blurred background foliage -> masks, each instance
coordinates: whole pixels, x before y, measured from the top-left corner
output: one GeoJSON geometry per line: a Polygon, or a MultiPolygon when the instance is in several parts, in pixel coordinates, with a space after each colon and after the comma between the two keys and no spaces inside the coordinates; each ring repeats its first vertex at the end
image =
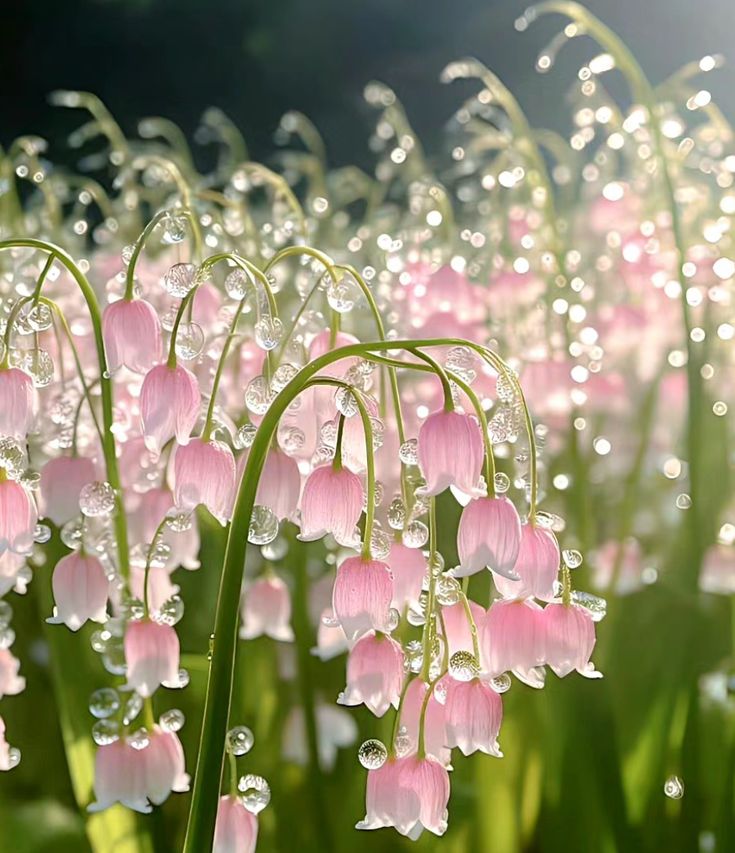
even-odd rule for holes
{"type": "MultiPolygon", "coordinates": [[[[572,676],[562,684],[551,674],[543,692],[516,683],[506,696],[502,762],[482,756],[456,761],[452,782],[450,830],[442,840],[425,835],[414,845],[391,832],[357,833],[351,828],[364,813],[364,775],[352,748],[340,752],[333,773],[285,761],[281,742],[284,719],[305,689],[332,703],[344,682],[344,659],[322,664],[308,655],[315,629],[303,596],[295,598],[296,647],[283,648],[264,638],[241,646],[233,718],[253,727],[257,743],[242,765],[270,780],[275,797],[261,817],[260,850],[367,851],[605,851],[726,851],[735,849],[735,716],[723,703],[699,699],[699,677],[722,666],[731,652],[731,605],[725,597],[698,594],[681,539],[658,543],[669,568],[660,582],[610,602],[594,658],[605,679],[599,683],[572,676]],[[663,781],[675,772],[687,786],[681,801],[663,796],[663,781]]],[[[457,93],[439,86],[436,75],[450,59],[474,53],[490,65],[516,95],[535,125],[567,129],[560,84],[533,74],[534,58],[559,24],[543,20],[527,35],[514,33],[512,23],[524,4],[483,0],[359,0],[259,0],[71,0],[63,2],[3,3],[0,61],[0,139],[4,144],[22,133],[37,132],[51,140],[56,159],[75,161],[62,140],[79,119],[45,104],[48,91],[59,87],[94,90],[131,134],[139,117],[164,114],[191,136],[205,106],[220,106],[243,131],[254,159],[270,161],[273,132],[285,110],[298,109],[313,119],[324,135],[333,165],[371,163],[362,88],[375,77],[395,88],[428,152],[440,148],[442,128],[457,105],[457,93]]],[[[14,598],[16,645],[28,686],[23,695],[2,705],[9,730],[28,732],[19,768],[0,777],[0,852],[83,851],[90,845],[76,809],[57,714],[66,718],[73,736],[70,752],[93,749],[86,699],[98,680],[99,661],[89,648],[89,626],[76,637],[59,630],[39,632],[40,619],[50,611],[48,578],[39,570],[27,596],[14,598]],[[55,695],[47,662],[54,654],[74,662],[64,704],[55,695]]],[[[621,34],[651,79],[659,81],[690,58],[732,50],[735,20],[732,1],[597,0],[584,4],[621,34]]],[[[224,543],[223,531],[203,515],[202,571],[177,575],[188,608],[182,626],[184,661],[192,676],[191,688],[175,697],[188,719],[181,735],[192,772],[207,665],[206,656],[224,543]]],[[[189,799],[177,795],[150,816],[128,817],[115,810],[94,818],[90,834],[99,850],[106,850],[106,821],[128,821],[126,840],[115,852],[148,849],[135,833],[143,825],[160,853],[180,848],[189,799]]],[[[724,419],[710,419],[703,440],[710,458],[709,500],[716,509],[731,499],[724,419]]],[[[604,483],[585,510],[594,531],[615,531],[624,496],[604,493],[604,483]]],[[[308,573],[321,565],[320,544],[296,548],[280,572],[308,573]]],[[[735,116],[735,87],[731,68],[712,78],[712,95],[729,117],[735,116]]],[[[445,532],[439,541],[450,565],[457,508],[448,499],[440,514],[445,532]]],[[[358,709],[358,741],[382,733],[364,709],[358,709]]],[[[570,532],[582,521],[552,493],[548,508],[564,512],[570,532]]],[[[568,78],[579,64],[572,51],[560,58],[558,75],[568,78]]],[[[672,414],[658,409],[653,416],[663,421],[672,414]]],[[[584,566],[579,572],[579,586],[587,586],[584,566]]]]}

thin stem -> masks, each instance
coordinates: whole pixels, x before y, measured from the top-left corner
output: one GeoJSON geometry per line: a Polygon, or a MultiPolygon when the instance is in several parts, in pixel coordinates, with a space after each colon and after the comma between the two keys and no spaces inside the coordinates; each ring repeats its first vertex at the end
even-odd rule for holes
{"type": "Polygon", "coordinates": [[[123,299],[129,301],[134,298],[135,274],[135,269],[144,246],[147,240],[161,221],[168,216],[168,211],[162,210],[155,214],[147,224],[135,243],[133,249],[126,271],[126,285],[123,299]]]}

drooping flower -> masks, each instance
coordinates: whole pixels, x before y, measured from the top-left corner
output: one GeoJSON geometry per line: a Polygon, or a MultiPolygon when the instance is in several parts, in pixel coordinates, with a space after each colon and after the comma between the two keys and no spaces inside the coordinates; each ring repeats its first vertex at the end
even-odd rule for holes
{"type": "Polygon", "coordinates": [[[348,656],[346,677],[347,685],[343,693],[338,700],[340,704],[351,706],[363,704],[378,717],[383,716],[390,706],[398,707],[404,675],[404,658],[401,645],[385,634],[371,632],[360,638],[350,651],[348,656]]]}
{"type": "Polygon", "coordinates": [[[54,624],[65,624],[73,631],[77,631],[89,620],[103,624],[107,618],[106,608],[109,589],[109,583],[100,561],[92,555],[75,551],[58,560],[51,580],[55,600],[54,615],[45,621],[54,624]]]}
{"type": "Polygon", "coordinates": [[[467,495],[478,496],[483,493],[479,486],[484,453],[482,436],[478,422],[470,415],[454,411],[439,410],[429,415],[421,426],[418,436],[418,461],[421,472],[427,484],[419,490],[421,494],[434,497],[452,485],[467,495]]]}
{"type": "Polygon", "coordinates": [[[18,368],[0,368],[0,435],[12,437],[23,441],[33,427],[36,411],[36,394],[32,378],[26,373],[18,368]]]}
{"type": "Polygon", "coordinates": [[[7,695],[16,695],[20,693],[25,689],[26,683],[25,677],[19,676],[20,662],[12,653],[9,648],[0,649],[0,699],[7,695]]]}
{"type": "Polygon", "coordinates": [[[29,552],[33,543],[33,534],[37,519],[37,513],[34,501],[24,486],[15,481],[7,479],[1,479],[5,474],[4,470],[0,470],[0,554],[7,550],[17,554],[25,554],[29,552]]]}
{"type": "Polygon", "coordinates": [[[502,577],[494,576],[495,587],[505,598],[518,598],[533,597],[546,601],[552,599],[555,594],[555,586],[560,564],[560,551],[556,538],[551,530],[525,523],[521,528],[520,547],[514,570],[520,580],[508,580],[502,577]]]}
{"type": "MultiPolygon", "coordinates": [[[[330,771],[334,768],[339,750],[352,745],[357,739],[358,729],[353,715],[346,710],[327,703],[318,703],[315,714],[318,734],[319,762],[323,770],[330,771]]],[[[301,706],[294,706],[284,727],[282,753],[283,757],[287,760],[303,766],[308,765],[309,759],[308,741],[303,709],[301,706]]]]}
{"type": "Polygon", "coordinates": [[[291,518],[297,510],[301,487],[301,477],[296,460],[290,457],[278,448],[274,448],[268,453],[258,485],[255,503],[267,507],[281,520],[291,518]]]}
{"type": "Polygon", "coordinates": [[[463,577],[474,574],[487,567],[497,574],[512,579],[518,578],[514,568],[518,556],[521,540],[521,524],[516,508],[510,500],[503,496],[494,498],[485,496],[477,498],[469,502],[462,512],[458,528],[457,542],[460,565],[454,572],[455,577],[463,577]]]}
{"type": "MultiPolygon", "coordinates": [[[[474,653],[474,646],[471,625],[463,602],[460,601],[454,604],[443,606],[441,625],[446,635],[449,657],[459,650],[474,653]]],[[[486,612],[483,607],[473,600],[468,599],[469,608],[478,633],[486,617],[486,612]]]]}
{"type": "Polygon", "coordinates": [[[316,468],[306,480],[301,500],[301,530],[299,538],[304,541],[313,541],[331,532],[338,543],[349,546],[355,544],[355,528],[362,514],[363,502],[363,490],[360,478],[346,467],[335,467],[331,463],[316,468]]]}
{"type": "Polygon", "coordinates": [[[566,605],[558,601],[547,604],[542,613],[542,622],[545,635],[545,661],[560,678],[575,670],[585,677],[592,678],[603,677],[589,660],[596,641],[593,621],[589,613],[583,608],[574,604],[566,605]]]}
{"type": "Polygon", "coordinates": [[[160,320],[156,311],[150,303],[143,299],[122,299],[105,306],[102,322],[103,334],[109,370],[113,372],[124,366],[136,373],[145,373],[155,364],[160,361],[162,349],[160,320]]]}
{"type": "Polygon", "coordinates": [[[152,809],[147,797],[145,758],[142,751],[135,748],[123,737],[111,743],[101,746],[97,749],[95,757],[94,788],[96,800],[88,806],[88,811],[93,813],[103,811],[118,802],[135,811],[148,814],[152,809]]]}
{"type": "Polygon", "coordinates": [[[160,685],[177,686],[179,682],[179,665],[180,649],[178,637],[174,628],[169,625],[157,623],[147,619],[132,621],[127,624],[124,637],[124,650],[127,669],[127,687],[134,689],[144,697],[151,696],[160,685]]]}
{"type": "Polygon", "coordinates": [[[241,607],[242,624],[240,630],[240,638],[246,640],[265,635],[279,641],[290,642],[294,641],[294,634],[290,624],[291,614],[291,600],[288,588],[281,578],[271,575],[259,579],[252,583],[244,592],[241,607]]]}
{"type": "Polygon", "coordinates": [[[95,465],[92,459],[80,456],[60,456],[50,460],[41,468],[40,487],[40,498],[41,516],[50,519],[56,526],[61,526],[79,515],[79,497],[82,487],[98,479],[95,465]]]}
{"type": "Polygon", "coordinates": [[[423,584],[427,572],[428,562],[421,549],[409,547],[394,541],[387,559],[393,575],[393,599],[392,606],[400,612],[407,606],[418,606],[423,584]]]}
{"type": "Polygon", "coordinates": [[[189,790],[190,777],[185,770],[185,757],[179,737],[175,732],[165,731],[156,724],[148,734],[149,744],[142,750],[145,766],[145,790],[147,798],[155,805],[161,805],[172,792],[182,793],[189,790]]]}
{"type": "Polygon", "coordinates": [[[196,377],[182,365],[171,367],[166,364],[154,366],[148,371],[141,386],[140,399],[140,411],[146,446],[152,453],[159,454],[166,443],[174,437],[179,445],[186,445],[199,415],[201,395],[196,377]]]}
{"type": "Polygon", "coordinates": [[[330,660],[349,649],[349,643],[343,629],[336,619],[332,608],[326,608],[320,613],[317,631],[317,645],[311,649],[311,653],[318,657],[322,661],[330,660]]]}
{"type": "Polygon", "coordinates": [[[190,511],[202,503],[224,527],[231,514],[236,484],[236,468],[234,458],[230,447],[219,440],[192,439],[186,446],[177,446],[174,457],[174,499],[176,506],[186,511],[190,511]]]}
{"type": "Polygon", "coordinates": [[[355,828],[365,830],[393,827],[401,834],[416,841],[424,829],[438,836],[443,835],[447,828],[447,808],[450,792],[449,776],[442,764],[431,757],[420,758],[415,754],[396,759],[390,758],[378,769],[369,771],[366,790],[366,816],[355,828]]]}
{"type": "Polygon", "coordinates": [[[442,695],[445,678],[441,681],[442,689],[431,688],[420,677],[416,677],[407,686],[401,707],[401,726],[409,740],[409,752],[414,753],[423,749],[427,755],[432,757],[448,768],[451,760],[451,751],[448,747],[445,720],[445,708],[438,696],[442,695]],[[423,735],[423,743],[419,743],[421,728],[420,724],[422,709],[426,701],[423,735]],[[432,690],[427,702],[427,690],[432,690]]]}
{"type": "Polygon", "coordinates": [[[520,600],[497,600],[491,605],[480,631],[480,639],[484,662],[490,677],[496,677],[510,670],[521,680],[533,687],[543,687],[543,672],[538,670],[545,661],[545,631],[543,621],[543,611],[532,599],[520,600]]]}
{"type": "Polygon", "coordinates": [[[451,677],[446,679],[445,722],[447,747],[458,747],[464,755],[469,755],[477,750],[493,756],[502,757],[497,741],[503,713],[501,696],[479,677],[468,681],[459,681],[451,677]]]}
{"type": "Polygon", "coordinates": [[[212,853],[255,853],[258,833],[258,820],[256,815],[249,811],[237,797],[227,795],[220,797],[217,813],[212,853]]]}
{"type": "Polygon", "coordinates": [[[393,593],[393,582],[390,568],[386,563],[376,560],[365,559],[360,556],[352,556],[343,561],[337,570],[333,591],[332,602],[334,614],[339,621],[348,639],[354,641],[370,630],[387,631],[390,627],[390,610],[393,593]]]}

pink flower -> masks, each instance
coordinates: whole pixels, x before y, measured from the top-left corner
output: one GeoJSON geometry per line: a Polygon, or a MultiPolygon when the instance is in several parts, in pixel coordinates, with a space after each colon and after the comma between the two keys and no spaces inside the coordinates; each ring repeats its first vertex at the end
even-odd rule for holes
{"type": "Polygon", "coordinates": [[[311,649],[311,653],[323,661],[330,660],[349,649],[349,643],[342,627],[337,623],[331,608],[325,608],[320,615],[317,631],[317,645],[311,649]]]}
{"type": "Polygon", "coordinates": [[[198,418],[201,398],[199,386],[195,377],[189,370],[180,365],[172,368],[165,364],[154,367],[147,373],[143,381],[140,393],[140,411],[146,446],[152,453],[159,454],[166,443],[175,436],[178,445],[186,445],[198,418]]]}
{"type": "Polygon", "coordinates": [[[573,604],[568,605],[552,602],[543,609],[541,619],[545,633],[545,660],[558,677],[564,677],[573,670],[588,678],[599,678],[603,675],[596,670],[589,660],[596,641],[593,621],[589,613],[583,608],[573,604]]]}
{"type": "Polygon", "coordinates": [[[457,578],[474,574],[487,567],[495,573],[511,579],[518,578],[513,570],[518,556],[521,540],[521,526],[519,517],[514,505],[507,497],[480,497],[469,502],[463,511],[459,522],[457,540],[460,565],[453,573],[457,578]]]}
{"type": "Polygon", "coordinates": [[[545,601],[553,598],[555,594],[555,586],[560,564],[560,553],[557,541],[552,531],[525,523],[521,528],[520,548],[514,570],[520,580],[511,581],[494,575],[495,586],[505,598],[516,598],[535,597],[545,601]]]}
{"type": "Polygon", "coordinates": [[[177,446],[174,457],[174,499],[176,506],[186,511],[190,511],[200,504],[205,505],[216,519],[224,526],[231,515],[236,485],[236,467],[232,452],[226,444],[215,440],[204,441],[201,437],[190,441],[186,446],[177,446]]]}
{"type": "Polygon", "coordinates": [[[290,519],[297,510],[301,487],[301,477],[297,462],[276,447],[269,452],[265,462],[258,486],[255,503],[269,508],[280,519],[290,519]]]}
{"type": "Polygon", "coordinates": [[[0,554],[0,597],[4,596],[8,591],[13,590],[20,594],[25,594],[28,581],[27,577],[20,571],[26,566],[26,559],[21,555],[15,554],[8,550],[0,554]]]}
{"type": "Polygon", "coordinates": [[[445,722],[448,747],[458,747],[464,755],[469,755],[477,750],[498,757],[502,757],[497,741],[503,714],[501,697],[485,681],[477,678],[464,682],[449,677],[446,681],[445,722]]]}
{"type": "Polygon", "coordinates": [[[181,743],[176,733],[162,730],[157,724],[148,734],[150,744],[141,751],[144,760],[146,797],[155,805],[161,805],[172,792],[182,793],[188,791],[190,778],[185,769],[185,758],[181,743]]]}
{"type": "Polygon", "coordinates": [[[510,670],[521,680],[533,687],[543,687],[543,673],[537,670],[545,661],[545,630],[543,620],[543,610],[531,600],[498,600],[492,604],[480,632],[480,640],[486,666],[490,677],[495,677],[510,670]]]}
{"type": "Polygon", "coordinates": [[[370,630],[387,631],[390,625],[390,609],[393,593],[393,583],[390,569],[386,563],[375,560],[367,560],[358,555],[345,559],[337,570],[333,591],[332,601],[334,613],[349,640],[354,641],[370,630]]]}
{"type": "Polygon", "coordinates": [[[347,686],[338,699],[339,704],[350,706],[364,704],[375,716],[382,717],[390,706],[398,707],[404,677],[403,654],[401,645],[385,634],[376,634],[371,632],[359,639],[349,653],[347,664],[347,686]]]}
{"type": "Polygon", "coordinates": [[[20,662],[12,653],[10,649],[0,649],[0,699],[8,695],[16,695],[20,693],[25,689],[26,681],[24,677],[19,676],[20,662]]]}
{"type": "Polygon", "coordinates": [[[423,585],[427,572],[427,561],[421,549],[410,548],[400,543],[393,542],[388,559],[393,577],[393,597],[392,606],[400,612],[407,606],[418,605],[423,585]]]}
{"type": "Polygon", "coordinates": [[[52,585],[55,602],[54,615],[46,620],[52,624],[65,624],[73,631],[77,631],[89,620],[103,624],[107,618],[106,608],[109,589],[109,583],[101,564],[96,557],[75,551],[60,559],[53,570],[52,585]]]}
{"type": "Polygon", "coordinates": [[[415,753],[423,747],[427,755],[431,756],[448,768],[451,758],[451,751],[447,745],[447,736],[445,722],[445,707],[439,700],[440,692],[434,688],[426,706],[423,744],[419,743],[420,721],[421,711],[429,686],[418,676],[413,679],[407,687],[401,707],[401,726],[405,727],[407,737],[411,740],[410,752],[415,753]]]}
{"type": "MultiPolygon", "coordinates": [[[[19,483],[12,480],[0,480],[0,554],[7,550],[17,554],[24,554],[29,552],[33,543],[33,535],[37,519],[36,507],[28,491],[19,483]]],[[[0,471],[0,478],[4,475],[5,471],[0,471]]]]}
{"type": "Polygon", "coordinates": [[[11,751],[12,747],[6,742],[5,735],[6,727],[3,719],[0,716],[0,771],[4,772],[12,769],[17,765],[17,761],[14,761],[11,756],[11,751]]]}
{"type": "MultiPolygon", "coordinates": [[[[358,734],[358,728],[353,715],[349,711],[321,701],[316,707],[315,714],[318,734],[319,764],[325,770],[331,772],[335,766],[339,749],[348,747],[354,743],[358,734]]],[[[303,708],[297,705],[292,708],[283,729],[282,756],[288,761],[303,766],[308,766],[309,762],[308,740],[303,708]]]]}
{"type": "Polygon", "coordinates": [[[363,502],[363,488],[359,477],[345,467],[336,468],[331,463],[317,468],[307,477],[301,500],[301,530],[299,538],[304,541],[313,541],[331,532],[338,543],[349,546],[355,544],[355,528],[362,514],[363,502]]]}
{"type": "Polygon", "coordinates": [[[447,830],[447,808],[450,792],[448,771],[432,757],[420,758],[414,754],[397,759],[390,758],[379,769],[369,771],[366,792],[366,816],[355,828],[367,830],[393,826],[401,834],[416,841],[424,829],[440,836],[447,830]]]}
{"type": "Polygon", "coordinates": [[[156,363],[160,361],[162,348],[160,322],[157,313],[151,304],[142,299],[122,299],[107,305],[104,311],[102,323],[109,372],[114,372],[124,365],[133,372],[145,373],[156,363]]]}
{"type": "MultiPolygon", "coordinates": [[[[460,601],[451,605],[442,606],[442,623],[445,631],[450,658],[456,651],[468,651],[474,653],[474,648],[470,623],[463,603],[460,601]]],[[[468,603],[473,620],[478,631],[486,619],[486,611],[475,601],[468,599],[468,603]]]]}
{"type": "Polygon", "coordinates": [[[144,619],[139,621],[131,621],[127,625],[124,637],[124,650],[127,669],[127,687],[136,690],[143,697],[151,696],[160,685],[176,687],[179,682],[179,663],[180,649],[178,637],[173,627],[144,619]]]}
{"type": "Polygon", "coordinates": [[[146,795],[146,769],[143,751],[136,749],[123,738],[112,743],[99,747],[95,757],[94,789],[96,801],[88,806],[88,811],[93,813],[103,811],[118,802],[135,811],[148,814],[152,809],[146,795]]]}
{"type": "Polygon", "coordinates": [[[40,497],[42,516],[51,520],[56,526],[61,526],[79,515],[79,497],[82,487],[98,479],[94,462],[87,457],[66,457],[62,456],[50,460],[41,468],[40,487],[40,497]]]}
{"type": "Polygon", "coordinates": [[[482,494],[479,485],[484,453],[482,435],[477,421],[469,415],[453,411],[440,410],[429,415],[421,426],[418,436],[418,463],[427,484],[419,490],[421,494],[430,496],[437,495],[452,485],[465,494],[476,496],[482,494]]]}
{"type": "Polygon", "coordinates": [[[255,853],[258,831],[258,821],[256,815],[249,811],[238,798],[230,796],[222,796],[219,800],[212,853],[255,853]]]}
{"type": "Polygon", "coordinates": [[[9,436],[19,440],[25,439],[32,427],[35,418],[36,400],[36,394],[32,378],[23,371],[17,368],[0,368],[0,435],[9,436]]]}
{"type": "Polygon", "coordinates": [[[242,624],[240,630],[240,638],[246,640],[265,635],[279,641],[290,642],[294,641],[294,634],[290,625],[291,613],[291,602],[289,590],[283,580],[275,576],[269,576],[258,579],[245,590],[241,604],[242,624]]]}

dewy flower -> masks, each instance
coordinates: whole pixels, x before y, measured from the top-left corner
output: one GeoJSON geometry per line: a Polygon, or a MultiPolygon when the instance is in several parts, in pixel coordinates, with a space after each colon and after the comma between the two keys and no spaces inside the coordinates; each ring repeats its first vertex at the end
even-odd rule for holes
{"type": "Polygon", "coordinates": [[[268,454],[260,478],[256,495],[255,503],[269,508],[279,520],[290,519],[297,510],[301,488],[301,477],[296,460],[288,456],[278,448],[273,448],[268,454]]]}
{"type": "Polygon", "coordinates": [[[290,625],[291,613],[291,600],[288,588],[282,579],[271,575],[259,579],[247,587],[243,594],[241,611],[242,623],[240,630],[240,638],[246,640],[265,635],[279,641],[290,642],[294,641],[294,634],[290,625]]]}
{"type": "Polygon", "coordinates": [[[424,580],[426,576],[428,563],[421,549],[408,547],[395,541],[391,547],[388,560],[393,576],[393,600],[392,605],[401,613],[406,606],[418,606],[424,580]]]}
{"type": "Polygon", "coordinates": [[[3,719],[0,716],[0,772],[8,771],[12,769],[16,766],[17,762],[12,760],[11,750],[12,748],[7,742],[5,736],[6,727],[3,719]]]}
{"type": "Polygon", "coordinates": [[[498,600],[493,603],[480,630],[480,639],[484,662],[491,678],[511,670],[521,680],[533,687],[543,687],[542,673],[535,670],[545,662],[545,630],[543,620],[543,610],[531,600],[498,600]]]}
{"type": "Polygon", "coordinates": [[[376,560],[369,560],[359,556],[348,557],[338,568],[333,590],[332,603],[335,616],[339,621],[348,639],[354,641],[370,630],[387,631],[390,627],[390,608],[393,595],[393,582],[390,569],[386,563],[376,560]]]}
{"type": "Polygon", "coordinates": [[[510,579],[518,579],[514,569],[518,555],[521,541],[521,526],[518,514],[512,502],[506,497],[486,497],[477,498],[469,502],[462,512],[458,528],[457,542],[460,564],[453,574],[457,577],[465,577],[476,573],[487,567],[497,574],[510,579]]]}
{"type": "MultiPolygon", "coordinates": [[[[449,657],[458,651],[466,651],[474,653],[474,645],[471,627],[464,604],[460,601],[454,604],[442,606],[442,614],[441,627],[446,635],[449,657]]],[[[483,607],[476,602],[468,599],[469,609],[478,632],[486,617],[486,612],[483,607]]]]}
{"type": "Polygon", "coordinates": [[[31,496],[24,486],[17,482],[4,478],[7,476],[4,469],[0,469],[0,555],[7,550],[17,554],[25,554],[29,552],[33,543],[33,534],[37,519],[36,507],[31,496]]]}
{"type": "Polygon", "coordinates": [[[449,768],[451,759],[451,752],[447,745],[447,737],[445,723],[445,707],[439,700],[440,690],[429,687],[420,677],[416,677],[407,686],[400,710],[401,716],[400,722],[410,743],[409,752],[414,753],[422,750],[445,766],[449,768]],[[420,724],[422,709],[426,700],[426,707],[424,720],[423,743],[420,743],[420,724]],[[427,702],[426,693],[432,690],[427,702]]]}
{"type": "Polygon", "coordinates": [[[10,649],[0,649],[0,699],[8,695],[16,695],[20,693],[25,689],[26,683],[25,678],[19,675],[20,661],[14,656],[10,649]]]}
{"type": "Polygon", "coordinates": [[[124,737],[112,743],[98,747],[95,758],[94,789],[96,800],[88,806],[88,811],[93,813],[103,811],[118,802],[135,811],[148,814],[152,809],[147,797],[145,758],[142,751],[135,748],[127,742],[124,737]]]}
{"type": "Polygon", "coordinates": [[[154,367],[147,373],[142,384],[140,395],[140,412],[146,446],[152,453],[159,454],[166,443],[174,437],[179,445],[186,445],[199,415],[201,395],[198,383],[194,375],[187,369],[180,365],[173,367],[163,364],[154,367]]]}
{"type": "Polygon", "coordinates": [[[464,755],[469,755],[478,750],[497,757],[502,757],[497,740],[502,720],[503,709],[500,695],[490,687],[487,682],[479,678],[464,682],[450,678],[445,679],[446,685],[445,713],[446,743],[449,748],[458,747],[464,755]]]}
{"type": "Polygon", "coordinates": [[[220,441],[198,438],[191,440],[186,446],[177,446],[174,457],[174,497],[175,505],[185,511],[190,511],[200,504],[205,505],[216,519],[224,526],[231,515],[236,483],[236,468],[234,458],[229,446],[220,441]]]}
{"type": "Polygon", "coordinates": [[[505,598],[517,598],[534,597],[548,602],[555,594],[555,585],[560,565],[560,551],[556,538],[551,530],[525,523],[521,528],[520,547],[515,565],[514,572],[520,580],[511,581],[498,576],[494,577],[495,586],[505,598]]]}
{"type": "Polygon", "coordinates": [[[575,670],[585,677],[592,678],[599,678],[603,675],[596,670],[589,660],[596,641],[593,619],[585,609],[576,605],[551,602],[543,610],[542,622],[545,634],[545,661],[560,678],[575,670]]]}
{"type": "Polygon", "coordinates": [[[177,686],[179,681],[179,669],[180,647],[176,631],[169,625],[156,623],[146,619],[128,622],[124,637],[124,651],[127,670],[127,687],[134,689],[144,697],[151,696],[160,685],[177,686]]]}
{"type": "Polygon", "coordinates": [[[421,494],[434,497],[452,485],[467,495],[478,496],[483,493],[479,486],[484,453],[482,436],[478,422],[472,416],[454,411],[441,410],[430,414],[420,428],[418,436],[418,461],[421,472],[427,484],[419,490],[421,494]]]}
{"type": "Polygon", "coordinates": [[[306,480],[301,500],[301,530],[299,538],[304,541],[312,541],[331,533],[339,544],[350,545],[355,544],[355,528],[361,516],[363,507],[363,490],[360,478],[346,467],[335,467],[332,463],[316,468],[306,480]]]}
{"type": "Polygon", "coordinates": [[[379,717],[383,716],[390,706],[398,707],[404,675],[404,657],[401,645],[385,634],[371,632],[358,640],[349,653],[346,674],[347,686],[338,700],[340,704],[351,706],[363,704],[374,714],[379,717]]]}
{"type": "Polygon", "coordinates": [[[96,557],[80,552],[74,551],[59,560],[54,569],[52,580],[52,586],[55,600],[54,615],[46,620],[52,624],[66,624],[72,631],[76,631],[89,620],[103,624],[107,618],[106,608],[109,589],[109,583],[101,564],[96,557]]]}
{"type": "Polygon", "coordinates": [[[22,441],[30,431],[34,423],[36,406],[36,394],[32,378],[25,372],[17,368],[10,367],[4,368],[0,367],[0,436],[9,436],[22,441]]]}
{"type": "Polygon", "coordinates": [[[212,853],[255,853],[258,832],[258,820],[256,815],[249,811],[237,797],[229,796],[222,796],[219,800],[212,853]]]}
{"type": "Polygon", "coordinates": [[[106,306],[103,314],[102,327],[109,372],[113,372],[124,366],[136,373],[145,373],[155,364],[160,361],[162,349],[160,320],[156,311],[150,303],[143,299],[121,299],[106,306]]]}
{"type": "Polygon", "coordinates": [[[148,732],[149,744],[141,751],[145,764],[145,789],[147,798],[155,805],[161,805],[172,792],[182,793],[189,790],[190,777],[185,770],[185,759],[183,749],[178,736],[175,732],[165,731],[156,725],[148,732]]]}
{"type": "Polygon", "coordinates": [[[91,459],[82,456],[70,457],[60,456],[50,460],[41,468],[40,487],[40,504],[42,516],[51,520],[56,526],[61,526],[79,515],[79,496],[82,488],[89,483],[98,480],[95,464],[91,459]]]}
{"type": "Polygon", "coordinates": [[[449,773],[439,762],[430,757],[420,758],[414,754],[397,759],[390,758],[378,769],[369,771],[366,794],[366,816],[355,828],[366,830],[393,827],[401,834],[415,841],[425,829],[441,837],[447,829],[447,808],[450,792],[449,773]]]}

